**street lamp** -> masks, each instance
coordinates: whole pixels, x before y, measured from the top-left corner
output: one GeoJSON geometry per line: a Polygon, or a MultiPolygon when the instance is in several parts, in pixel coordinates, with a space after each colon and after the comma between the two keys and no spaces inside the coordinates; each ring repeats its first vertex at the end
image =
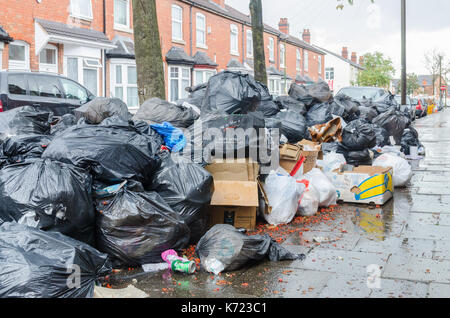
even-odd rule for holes
{"type": "Polygon", "coordinates": [[[402,57],[401,58],[402,62],[401,81],[401,103],[402,105],[406,105],[406,91],[407,87],[406,58],[406,0],[401,0],[401,47],[402,45],[401,53],[402,57]]]}

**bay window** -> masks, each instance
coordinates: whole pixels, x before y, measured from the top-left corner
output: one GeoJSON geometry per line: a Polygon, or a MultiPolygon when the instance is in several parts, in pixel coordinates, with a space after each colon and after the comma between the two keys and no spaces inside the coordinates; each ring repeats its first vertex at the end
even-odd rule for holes
{"type": "Polygon", "coordinates": [[[269,91],[271,95],[279,96],[280,94],[280,78],[269,78],[268,81],[268,85],[269,91]]]}
{"type": "Polygon", "coordinates": [[[190,68],[186,67],[176,66],[169,66],[169,101],[173,102],[188,97],[188,92],[184,89],[191,86],[191,80],[190,76],[191,72],[190,68]]]}
{"type": "Polygon", "coordinates": [[[65,56],[64,61],[64,74],[69,78],[81,84],[89,90],[94,96],[99,96],[100,90],[100,70],[102,66],[99,59],[92,58],[88,58],[69,56],[65,56]]]}
{"type": "Polygon", "coordinates": [[[194,86],[202,84],[208,82],[211,77],[215,75],[215,70],[196,70],[198,69],[194,70],[194,82],[193,84],[194,86]]]}
{"type": "Polygon", "coordinates": [[[118,60],[111,60],[111,68],[112,72],[111,77],[111,94],[115,97],[120,99],[126,103],[129,108],[135,108],[139,107],[138,89],[137,82],[137,76],[136,67],[134,62],[126,60],[122,61],[118,60]]]}

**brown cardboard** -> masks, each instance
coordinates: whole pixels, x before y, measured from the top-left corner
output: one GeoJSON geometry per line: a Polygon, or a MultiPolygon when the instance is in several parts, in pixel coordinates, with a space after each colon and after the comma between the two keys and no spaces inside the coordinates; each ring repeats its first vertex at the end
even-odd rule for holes
{"type": "Polygon", "coordinates": [[[257,182],[253,181],[240,181],[214,180],[214,190],[210,204],[213,206],[227,205],[228,206],[246,206],[256,207],[259,205],[258,200],[258,187],[257,182]]]}
{"type": "Polygon", "coordinates": [[[244,228],[248,230],[252,230],[255,229],[256,221],[256,207],[247,207],[225,206],[212,206],[208,214],[209,218],[209,228],[216,224],[228,224],[232,225],[237,228],[244,228]]]}
{"type": "Polygon", "coordinates": [[[265,191],[262,183],[258,180],[258,186],[260,190],[261,195],[264,201],[264,214],[270,214],[272,210],[272,206],[270,206],[267,195],[265,191]]]}
{"type": "Polygon", "coordinates": [[[303,173],[306,173],[312,170],[316,165],[317,159],[323,159],[323,153],[321,150],[321,145],[307,140],[303,140],[294,145],[286,144],[280,147],[280,158],[279,163],[281,167],[289,173],[291,172],[297,163],[301,156],[305,156],[305,160],[303,164],[303,173]],[[315,150],[304,150],[304,148],[312,148],[315,150]]]}
{"type": "Polygon", "coordinates": [[[258,177],[259,171],[259,165],[255,162],[252,161],[252,159],[246,158],[245,160],[237,159],[215,160],[211,164],[206,167],[206,170],[212,174],[214,180],[242,181],[256,181],[258,177]]]}

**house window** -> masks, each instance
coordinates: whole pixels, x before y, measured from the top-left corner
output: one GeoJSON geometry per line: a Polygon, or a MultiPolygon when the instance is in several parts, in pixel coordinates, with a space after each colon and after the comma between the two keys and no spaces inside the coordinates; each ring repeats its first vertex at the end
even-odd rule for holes
{"type": "Polygon", "coordinates": [[[91,20],[92,20],[92,5],[91,0],[71,0],[71,15],[75,17],[91,20]]]}
{"type": "Polygon", "coordinates": [[[39,70],[43,72],[49,72],[58,73],[58,64],[57,59],[58,55],[57,53],[58,51],[56,46],[52,45],[47,45],[46,47],[42,49],[39,55],[39,70]]]}
{"type": "Polygon", "coordinates": [[[325,71],[325,78],[328,80],[334,80],[334,68],[326,68],[325,71]]]}
{"type": "Polygon", "coordinates": [[[301,67],[301,54],[299,49],[297,49],[296,52],[296,70],[299,71],[300,71],[301,67]]]}
{"type": "Polygon", "coordinates": [[[206,18],[203,14],[197,13],[196,18],[196,42],[197,46],[204,47],[206,46],[206,18]]]}
{"type": "Polygon", "coordinates": [[[306,71],[307,73],[309,66],[309,55],[308,51],[304,51],[304,71],[306,71]]]}
{"type": "Polygon", "coordinates": [[[78,58],[67,58],[67,77],[77,82],[78,82],[78,58]]]}
{"type": "Polygon", "coordinates": [[[172,40],[177,40],[182,41],[183,39],[183,33],[182,26],[183,20],[182,13],[182,8],[176,5],[172,5],[172,40]]]}
{"type": "Polygon", "coordinates": [[[194,73],[194,86],[202,84],[208,82],[211,77],[215,75],[215,71],[211,70],[195,70],[194,73]]]}
{"type": "Polygon", "coordinates": [[[247,56],[248,58],[252,58],[253,56],[253,39],[252,32],[251,30],[247,30],[247,56]]]}
{"type": "Polygon", "coordinates": [[[115,27],[124,28],[130,28],[130,23],[129,4],[129,0],[114,0],[114,21],[115,27]]]}
{"type": "Polygon", "coordinates": [[[188,92],[184,89],[191,86],[190,73],[191,73],[190,68],[183,67],[171,66],[169,69],[169,100],[173,102],[188,97],[188,92]]]}
{"type": "Polygon", "coordinates": [[[322,74],[322,56],[318,56],[318,73],[321,74],[322,74]]]}
{"type": "Polygon", "coordinates": [[[281,79],[280,84],[281,87],[280,92],[281,95],[286,95],[288,94],[288,90],[290,86],[290,81],[286,79],[281,79]]]}
{"type": "Polygon", "coordinates": [[[235,55],[239,55],[238,44],[239,39],[238,32],[238,28],[236,25],[232,24],[231,26],[230,24],[230,50],[231,54],[235,55]]]}
{"type": "Polygon", "coordinates": [[[89,90],[93,95],[97,96],[99,92],[99,74],[100,74],[99,70],[102,66],[99,60],[91,58],[75,57],[65,57],[64,66],[65,64],[65,75],[69,78],[81,84],[89,90]]]}
{"type": "Polygon", "coordinates": [[[120,99],[126,103],[128,107],[133,108],[137,108],[139,105],[136,66],[127,64],[118,64],[112,63],[112,68],[113,72],[112,77],[112,86],[111,88],[113,96],[120,99]]]}
{"type": "Polygon", "coordinates": [[[269,53],[269,59],[270,61],[274,61],[275,60],[274,55],[274,40],[271,36],[269,39],[269,47],[268,45],[269,53]]]}
{"type": "Polygon", "coordinates": [[[269,86],[268,84],[269,91],[271,95],[279,96],[280,94],[280,84],[281,80],[278,78],[269,78],[268,81],[269,86]]]}
{"type": "Polygon", "coordinates": [[[22,41],[14,41],[9,44],[9,69],[27,70],[30,68],[29,53],[29,45],[22,41]]]}
{"type": "Polygon", "coordinates": [[[280,44],[280,67],[285,67],[285,46],[284,44],[280,44]]]}

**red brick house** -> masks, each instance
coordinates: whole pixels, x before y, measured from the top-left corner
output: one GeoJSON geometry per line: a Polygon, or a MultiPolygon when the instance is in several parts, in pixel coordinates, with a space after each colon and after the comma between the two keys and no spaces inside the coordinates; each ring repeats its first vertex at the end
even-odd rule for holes
{"type": "MultiPolygon", "coordinates": [[[[28,0],[20,1],[0,0],[0,53],[1,59],[0,68],[52,72],[63,74],[82,84],[99,96],[115,96],[123,99],[131,108],[138,107],[136,72],[134,57],[132,0],[28,0]]],[[[206,82],[215,73],[227,69],[253,74],[253,53],[250,17],[225,4],[225,0],[156,0],[158,20],[165,73],[167,99],[174,100],[187,96],[186,87],[206,82]]],[[[302,40],[289,34],[289,22],[281,18],[278,30],[266,25],[264,35],[270,91],[275,94],[285,94],[292,80],[301,83],[316,81],[324,77],[324,52],[310,44],[311,36],[309,30],[304,30],[302,40]]]]}

